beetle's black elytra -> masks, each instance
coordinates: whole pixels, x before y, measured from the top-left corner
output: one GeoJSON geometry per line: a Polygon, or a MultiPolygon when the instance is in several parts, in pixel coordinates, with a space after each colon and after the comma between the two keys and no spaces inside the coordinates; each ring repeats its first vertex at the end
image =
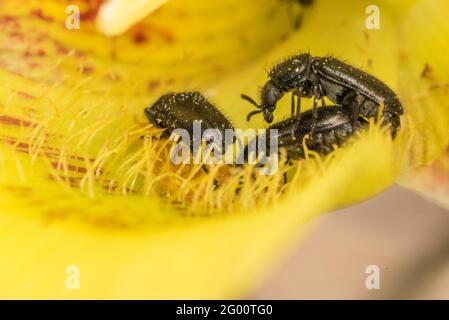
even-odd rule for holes
{"type": "Polygon", "coordinates": [[[232,129],[234,128],[230,121],[209,101],[199,92],[183,92],[179,93],[169,93],[162,96],[149,107],[145,109],[145,114],[151,123],[156,127],[166,129],[169,134],[176,129],[186,129],[192,136],[192,125],[194,121],[201,121],[201,128],[203,131],[207,129],[217,129],[221,132],[223,137],[225,129],[232,129]]]}
{"type": "Polygon", "coordinates": [[[370,74],[330,56],[322,57],[314,57],[309,54],[300,54],[284,61],[274,67],[269,73],[269,79],[262,88],[260,104],[256,103],[252,98],[242,94],[243,97],[259,109],[248,114],[248,121],[254,114],[262,113],[266,122],[271,123],[273,119],[273,113],[279,100],[288,92],[292,92],[292,116],[298,116],[301,112],[301,97],[314,97],[314,107],[312,131],[314,130],[317,119],[317,99],[324,105],[324,96],[336,104],[349,108],[352,112],[352,117],[354,124],[359,116],[376,119],[382,103],[384,108],[382,115],[384,123],[391,124],[391,130],[394,137],[400,125],[400,117],[403,113],[403,108],[396,94],[384,83],[370,74]]]}
{"type": "MultiPolygon", "coordinates": [[[[359,117],[354,125],[352,119],[352,112],[347,108],[339,106],[328,106],[317,109],[318,119],[315,125],[315,130],[311,133],[312,127],[314,126],[313,111],[311,110],[302,113],[301,118],[289,118],[273,125],[267,128],[267,137],[262,141],[269,141],[271,132],[270,129],[278,129],[277,137],[279,152],[283,147],[287,153],[287,158],[292,159],[301,159],[305,157],[305,153],[303,145],[303,140],[307,134],[309,136],[306,141],[306,145],[308,149],[316,152],[322,156],[325,156],[334,150],[334,146],[342,146],[356,131],[364,128],[369,122],[363,118],[359,117]]],[[[267,147],[267,153],[271,152],[267,147]]]]}

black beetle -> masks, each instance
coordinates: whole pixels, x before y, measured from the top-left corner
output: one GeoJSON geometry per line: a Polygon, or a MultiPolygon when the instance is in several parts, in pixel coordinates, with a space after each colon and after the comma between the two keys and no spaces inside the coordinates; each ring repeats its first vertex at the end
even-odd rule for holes
{"type": "Polygon", "coordinates": [[[145,109],[145,114],[151,123],[155,126],[162,129],[166,129],[167,133],[171,134],[174,129],[185,129],[193,136],[192,125],[194,121],[200,121],[202,131],[209,129],[218,129],[224,138],[225,130],[234,128],[230,121],[209,101],[199,92],[182,92],[180,93],[169,93],[162,96],[149,107],[145,109]]]}
{"type": "Polygon", "coordinates": [[[215,141],[215,145],[218,146],[221,152],[225,152],[227,148],[230,144],[234,143],[235,139],[228,141],[225,138],[225,129],[235,130],[230,121],[217,109],[217,107],[208,100],[199,92],[182,92],[180,93],[169,93],[162,96],[149,107],[145,109],[145,114],[151,123],[155,126],[162,129],[166,129],[164,135],[171,135],[173,131],[181,129],[186,130],[189,135],[189,145],[192,153],[195,157],[201,145],[201,141],[215,141]],[[201,126],[198,131],[195,131],[194,121],[200,122],[201,126]],[[206,135],[207,130],[211,130],[213,135],[209,136],[206,135]]]}
{"type": "MultiPolygon", "coordinates": [[[[164,135],[171,135],[174,130],[183,129],[187,131],[190,139],[189,143],[191,152],[195,157],[197,150],[195,144],[199,149],[202,139],[208,140],[208,137],[204,137],[205,130],[210,129],[216,129],[220,133],[221,137],[216,137],[215,142],[220,142],[219,146],[222,152],[226,151],[227,146],[225,136],[225,130],[230,129],[235,130],[230,121],[209,101],[200,92],[182,92],[180,93],[169,93],[162,96],[149,107],[144,110],[145,114],[151,123],[157,128],[166,129],[164,135]],[[197,133],[194,132],[194,124],[195,120],[201,122],[201,131],[197,133]]],[[[219,186],[217,180],[214,179],[214,189],[219,186]]],[[[203,170],[208,174],[208,169],[202,165],[203,170]]],[[[234,140],[229,142],[233,144],[234,140]]]]}
{"type": "Polygon", "coordinates": [[[309,54],[301,54],[288,59],[274,67],[269,73],[269,79],[261,89],[261,104],[256,103],[250,96],[242,95],[243,99],[247,100],[259,109],[248,114],[247,121],[256,113],[262,113],[266,122],[271,123],[273,119],[273,114],[277,103],[285,93],[292,91],[292,116],[300,116],[300,102],[302,97],[314,97],[312,132],[318,119],[316,100],[321,100],[324,107],[324,97],[337,104],[350,108],[352,112],[352,117],[354,124],[359,116],[368,118],[372,117],[376,118],[381,104],[383,103],[383,111],[382,115],[385,123],[390,124],[393,136],[395,136],[396,131],[400,126],[400,117],[403,113],[403,108],[396,94],[385,84],[374,76],[330,56],[322,57],[314,57],[309,54]]]}
{"type": "MultiPolygon", "coordinates": [[[[358,130],[363,129],[369,122],[360,116],[353,125],[352,114],[350,109],[340,106],[328,106],[317,109],[318,116],[318,120],[315,125],[315,130],[311,133],[312,126],[314,125],[313,114],[313,110],[302,112],[301,119],[295,118],[289,118],[277,123],[267,128],[266,137],[262,137],[263,141],[270,141],[271,129],[277,129],[278,134],[274,137],[278,142],[278,151],[282,148],[286,149],[288,159],[301,159],[305,157],[303,145],[303,140],[307,134],[309,137],[305,140],[307,148],[318,153],[323,157],[334,150],[334,146],[341,146],[358,130]]],[[[266,154],[270,152],[269,147],[266,147],[266,154]]],[[[244,153],[248,153],[248,145],[244,153]]],[[[253,141],[249,143],[255,143],[258,141],[253,141]]],[[[261,139],[260,135],[257,139],[261,139]]]]}

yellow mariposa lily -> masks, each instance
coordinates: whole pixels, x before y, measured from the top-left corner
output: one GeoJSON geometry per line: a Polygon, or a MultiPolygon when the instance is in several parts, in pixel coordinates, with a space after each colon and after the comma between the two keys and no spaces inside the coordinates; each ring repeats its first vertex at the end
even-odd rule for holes
{"type": "MultiPolygon", "coordinates": [[[[449,46],[448,4],[442,0],[380,2],[380,30],[368,30],[365,25],[367,2],[319,0],[305,12],[298,6],[293,11],[304,16],[300,29],[292,29],[291,5],[283,1],[234,0],[212,1],[148,1],[146,6],[128,1],[79,1],[80,29],[66,29],[67,2],[55,0],[29,0],[20,2],[10,0],[0,4],[0,207],[1,242],[0,285],[2,298],[222,298],[241,297],[258,283],[289,248],[292,238],[307,227],[306,222],[316,215],[366,199],[398,181],[404,185],[416,185],[415,173],[440,157],[449,142],[448,74],[449,66],[443,53],[449,46]],[[245,116],[252,108],[239,98],[241,93],[256,95],[258,86],[266,81],[266,69],[287,56],[308,51],[317,56],[331,54],[362,68],[382,79],[398,93],[405,108],[401,132],[394,141],[376,124],[327,157],[321,159],[312,153],[297,165],[290,183],[282,187],[282,175],[252,180],[250,169],[235,173],[220,165],[207,176],[198,166],[173,167],[166,161],[168,145],[144,118],[143,109],[160,95],[169,91],[199,90],[207,94],[238,127],[246,128],[245,116]],[[79,288],[71,290],[67,283],[71,267],[76,265],[80,277],[79,288]],[[212,190],[213,176],[226,178],[223,187],[212,190]],[[239,196],[235,198],[235,189],[242,177],[246,179],[239,196]]],[[[275,116],[280,119],[288,108],[284,98],[275,116]]],[[[259,118],[251,126],[264,126],[259,118]]]]}

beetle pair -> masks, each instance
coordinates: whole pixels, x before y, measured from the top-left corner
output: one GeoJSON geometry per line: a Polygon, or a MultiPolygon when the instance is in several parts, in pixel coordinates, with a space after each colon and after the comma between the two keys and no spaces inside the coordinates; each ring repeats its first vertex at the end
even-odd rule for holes
{"type": "MultiPolygon", "coordinates": [[[[365,119],[359,118],[354,128],[350,110],[336,105],[317,109],[318,118],[315,122],[312,110],[307,111],[302,114],[301,119],[295,118],[290,118],[270,126],[267,130],[274,129],[278,130],[277,138],[280,147],[286,149],[288,158],[297,159],[304,158],[303,140],[306,135],[310,135],[306,146],[322,155],[330,153],[335,145],[341,146],[355,131],[366,124],[365,119]],[[311,135],[312,126],[315,126],[311,135]]],[[[230,121],[210,102],[200,92],[185,92],[181,93],[170,93],[162,96],[150,107],[145,109],[145,113],[150,122],[157,127],[165,129],[168,134],[179,128],[187,130],[192,135],[192,125],[194,121],[201,121],[202,130],[216,128],[224,138],[225,130],[234,128],[230,121]]]]}
{"type": "Polygon", "coordinates": [[[252,116],[258,113],[262,113],[266,122],[271,123],[273,119],[273,113],[279,100],[288,92],[292,92],[291,116],[300,118],[301,114],[301,98],[305,97],[309,98],[313,97],[313,121],[311,125],[311,132],[315,130],[319,117],[317,109],[317,101],[321,99],[321,104],[325,106],[324,96],[337,105],[349,108],[351,112],[352,123],[355,126],[359,117],[370,118],[377,118],[381,105],[383,105],[382,117],[385,124],[390,124],[393,138],[396,134],[397,130],[400,126],[400,117],[403,113],[403,108],[396,94],[385,84],[374,76],[330,56],[322,57],[314,57],[309,54],[301,54],[288,59],[274,67],[269,73],[269,79],[262,88],[260,104],[256,103],[253,99],[245,95],[241,96],[259,109],[249,113],[247,118],[248,122],[252,116]]]}
{"type": "MultiPolygon", "coordinates": [[[[269,74],[270,78],[262,88],[260,105],[251,98],[243,94],[242,97],[257,106],[258,110],[249,113],[247,119],[258,113],[262,113],[266,122],[271,123],[276,105],[285,93],[292,91],[292,117],[273,125],[267,129],[278,129],[279,147],[286,148],[288,158],[300,159],[305,157],[302,143],[305,136],[310,135],[306,146],[322,155],[330,153],[335,145],[341,146],[353,133],[366,125],[368,118],[376,118],[383,104],[382,117],[383,123],[391,125],[391,130],[393,137],[400,126],[400,117],[403,113],[403,108],[396,94],[380,80],[367,73],[331,57],[313,57],[309,54],[302,54],[286,60],[273,68],[269,74]],[[303,97],[314,97],[313,109],[302,113],[300,104],[303,97]],[[324,96],[337,105],[325,107],[324,96]],[[321,100],[322,107],[317,107],[317,100],[321,100]]],[[[187,92],[183,93],[170,93],[163,96],[145,111],[148,118],[155,126],[167,129],[168,133],[177,128],[183,128],[190,132],[194,121],[201,121],[204,130],[212,128],[218,129],[224,138],[224,129],[234,129],[229,120],[211,103],[198,92],[187,92]]]]}

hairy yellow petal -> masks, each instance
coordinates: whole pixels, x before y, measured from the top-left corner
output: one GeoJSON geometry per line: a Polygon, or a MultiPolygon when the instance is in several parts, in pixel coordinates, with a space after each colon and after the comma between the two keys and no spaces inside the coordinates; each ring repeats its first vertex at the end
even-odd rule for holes
{"type": "Polygon", "coordinates": [[[393,154],[388,152],[376,157],[377,150],[391,149],[381,132],[372,129],[362,139],[368,142],[352,144],[321,169],[319,163],[312,161],[306,172],[312,181],[301,186],[301,181],[296,181],[297,187],[289,192],[285,200],[256,212],[238,213],[206,219],[193,219],[144,197],[139,196],[86,198],[45,181],[44,171],[26,157],[18,155],[15,159],[4,151],[0,155],[7,159],[2,169],[14,174],[6,181],[2,181],[1,204],[4,211],[0,218],[5,231],[0,238],[6,258],[0,267],[1,285],[10,289],[2,297],[79,298],[210,298],[238,297],[258,283],[279,257],[294,243],[292,239],[309,219],[338,205],[344,205],[380,191],[390,183],[391,174],[377,175],[388,170],[395,170],[391,167],[393,154]],[[69,264],[80,267],[81,290],[68,290],[65,286],[65,269],[69,264]],[[41,177],[37,174],[27,175],[32,170],[43,173],[41,177]],[[20,236],[14,231],[20,229],[20,236]]]}
{"type": "MultiPolygon", "coordinates": [[[[267,1],[262,7],[259,0],[193,1],[171,1],[119,37],[111,39],[96,33],[94,19],[99,7],[80,2],[82,17],[81,30],[65,30],[65,3],[60,1],[29,1],[18,7],[15,1],[2,2],[0,21],[5,32],[0,35],[0,119],[0,198],[2,231],[0,238],[5,257],[0,265],[0,284],[3,297],[78,298],[219,298],[238,297],[257,284],[289,247],[289,242],[315,215],[362,200],[379,192],[394,182],[403,169],[419,165],[436,157],[445,143],[444,131],[448,127],[444,119],[431,131],[438,118],[430,115],[428,122],[420,121],[418,106],[408,99],[417,84],[418,78],[401,76],[419,68],[414,59],[404,60],[402,52],[415,46],[407,27],[419,6],[430,9],[426,1],[401,2],[401,11],[381,4],[382,21],[381,30],[366,30],[365,25],[367,1],[318,1],[304,16],[301,28],[289,36],[292,30],[285,3],[277,0],[267,1]],[[143,108],[161,94],[170,91],[202,90],[240,127],[263,126],[261,119],[248,124],[243,117],[252,108],[239,98],[241,92],[255,96],[258,86],[266,81],[265,69],[289,55],[309,50],[314,55],[332,54],[376,75],[397,91],[406,109],[402,131],[393,142],[384,129],[373,123],[344,147],[323,159],[311,153],[290,172],[290,184],[282,187],[280,174],[270,178],[252,177],[250,170],[222,173],[228,180],[226,187],[212,191],[211,180],[221,172],[202,173],[198,166],[179,171],[169,167],[163,142],[148,124],[142,113],[143,108]],[[69,264],[80,267],[81,290],[67,290],[65,269],[69,264]],[[415,151],[419,156],[410,157],[410,150],[416,143],[417,132],[423,132],[422,143],[433,152],[415,151]],[[233,202],[240,175],[246,179],[237,200],[233,202]],[[222,208],[206,218],[202,208],[222,208]]],[[[288,115],[287,96],[275,114],[278,119],[288,115]]],[[[441,105],[427,100],[427,111],[443,112],[441,105]]],[[[435,70],[443,63],[434,54],[435,70]]]]}
{"type": "Polygon", "coordinates": [[[449,7],[448,1],[419,1],[406,12],[402,19],[399,27],[400,43],[400,80],[399,84],[402,100],[407,109],[406,119],[411,141],[409,149],[408,162],[408,168],[419,167],[428,164],[438,158],[444,151],[449,142],[448,128],[449,124],[449,65],[443,53],[449,50],[449,22],[446,17],[449,7]]]}
{"type": "MultiPolygon", "coordinates": [[[[258,226],[271,227],[267,214],[260,217],[242,214],[210,219],[191,218],[191,211],[176,207],[160,198],[129,194],[113,195],[109,191],[115,187],[107,179],[97,178],[109,174],[114,178],[120,168],[131,169],[133,152],[147,122],[143,117],[143,108],[162,93],[171,90],[200,89],[214,80],[229,76],[235,70],[255,60],[290,31],[290,24],[281,16],[271,17],[270,12],[278,1],[271,1],[265,6],[258,6],[258,1],[237,1],[215,2],[197,0],[186,7],[183,2],[171,2],[160,11],[132,28],[122,37],[107,39],[96,33],[93,18],[98,8],[81,2],[81,30],[64,30],[65,3],[58,1],[29,1],[19,7],[14,1],[3,2],[0,14],[5,32],[1,36],[0,78],[3,84],[0,90],[0,111],[1,221],[5,231],[0,241],[5,254],[0,274],[3,297],[86,297],[158,298],[169,297],[224,297],[238,294],[253,281],[254,265],[262,265],[275,250],[264,250],[283,234],[283,228],[277,228],[257,253],[248,258],[248,249],[259,242],[258,236],[246,231],[258,226]],[[79,266],[81,274],[81,290],[73,291],[65,287],[66,267],[73,264],[79,266]],[[113,162],[102,172],[103,160],[113,162]],[[128,144],[132,137],[134,145],[128,144]]],[[[279,224],[288,225],[283,219],[279,224]]]]}
{"type": "Polygon", "coordinates": [[[421,1],[410,9],[408,13],[404,16],[401,28],[403,38],[401,78],[404,79],[403,91],[407,92],[406,101],[409,106],[409,125],[414,128],[408,153],[406,170],[399,181],[400,185],[410,188],[447,207],[447,146],[449,142],[448,128],[449,122],[449,65],[443,53],[449,51],[449,22],[446,17],[449,7],[447,1],[421,1]]]}

